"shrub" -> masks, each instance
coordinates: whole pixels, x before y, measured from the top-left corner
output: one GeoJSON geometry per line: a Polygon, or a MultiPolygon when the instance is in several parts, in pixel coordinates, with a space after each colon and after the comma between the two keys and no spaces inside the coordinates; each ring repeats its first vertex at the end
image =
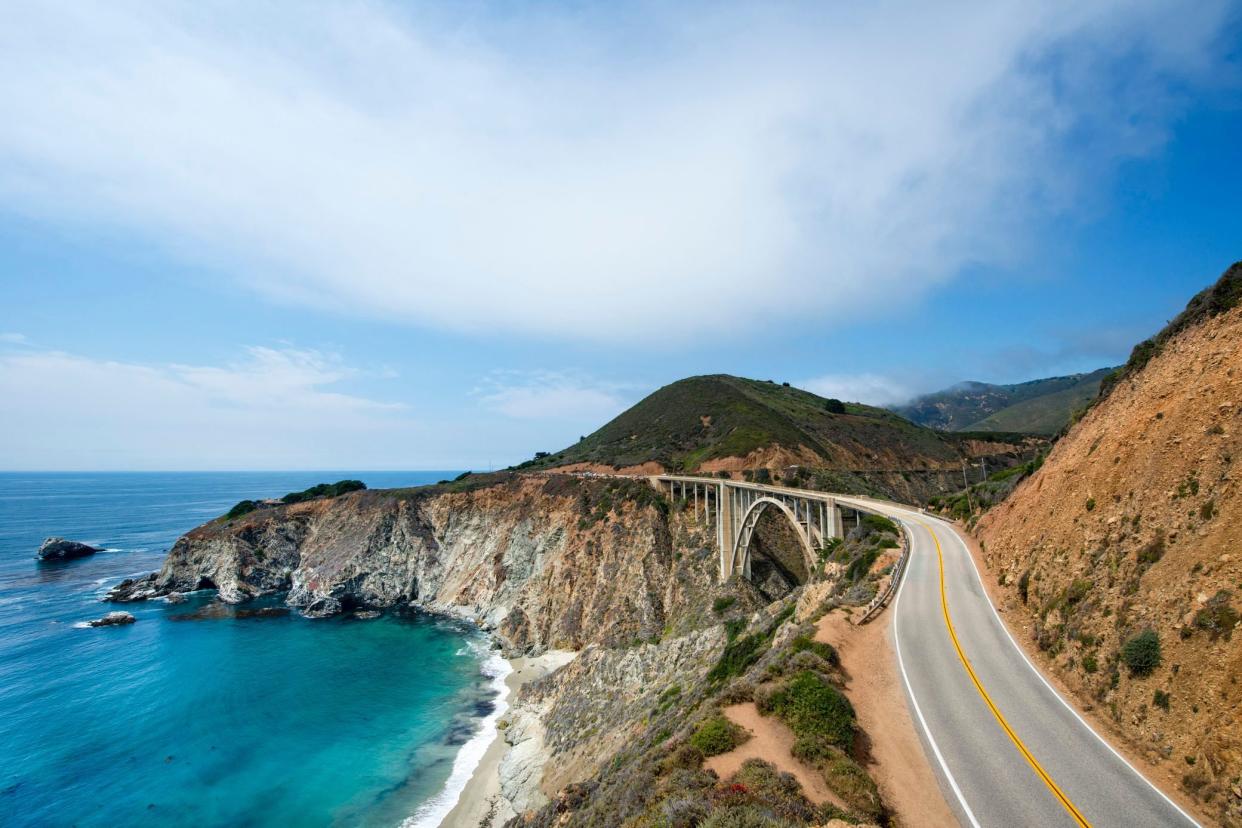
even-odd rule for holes
{"type": "Polygon", "coordinates": [[[879,549],[870,549],[860,555],[851,562],[847,568],[845,574],[846,580],[853,582],[857,581],[868,573],[872,565],[879,556],[879,549]]]}
{"type": "Polygon", "coordinates": [[[783,720],[798,737],[823,737],[832,744],[847,748],[852,745],[855,732],[855,714],[851,704],[838,690],[813,671],[804,671],[797,674],[769,697],[767,703],[773,713],[783,720]]]}
{"type": "Polygon", "coordinates": [[[1020,576],[1018,583],[1018,590],[1020,598],[1024,604],[1028,602],[1029,585],[1031,573],[1029,569],[1020,576]]]}
{"type": "Polygon", "coordinates": [[[808,634],[801,634],[794,638],[790,645],[795,653],[809,650],[834,667],[839,664],[839,657],[837,651],[829,643],[816,641],[808,634]]]}
{"type": "Polygon", "coordinates": [[[736,603],[736,596],[724,596],[715,599],[712,605],[712,611],[717,615],[721,615],[736,603]]]}
{"type": "Polygon", "coordinates": [[[1167,712],[1170,708],[1170,693],[1158,689],[1154,692],[1153,703],[1167,712]]]}
{"type": "Polygon", "coordinates": [[[706,756],[713,756],[730,751],[744,740],[746,734],[742,729],[722,715],[718,714],[704,721],[689,738],[689,744],[706,756]]]}
{"type": "Polygon", "coordinates": [[[844,404],[841,400],[833,398],[825,399],[824,410],[829,413],[838,414],[843,414],[847,412],[844,404]]]}
{"type": "Polygon", "coordinates": [[[713,666],[707,675],[708,681],[717,682],[740,675],[760,658],[769,645],[769,636],[761,633],[754,633],[733,640],[727,644],[717,664],[713,666]]]}
{"type": "Polygon", "coordinates": [[[881,798],[875,783],[862,768],[848,757],[839,753],[823,766],[823,775],[830,788],[842,797],[849,806],[863,815],[870,821],[881,821],[884,809],[881,798]]]}
{"type": "Polygon", "coordinates": [[[231,520],[249,513],[259,508],[259,504],[252,500],[244,500],[239,502],[226,513],[225,518],[231,520]]]}
{"type": "Polygon", "coordinates": [[[1218,591],[1194,617],[1194,626],[1209,632],[1213,641],[1223,634],[1229,641],[1234,627],[1239,622],[1239,613],[1230,605],[1231,591],[1223,589],[1218,591]]]}
{"type": "Polygon", "coordinates": [[[1088,595],[1093,586],[1093,581],[1082,579],[1075,579],[1067,589],[1064,596],[1065,604],[1070,607],[1076,606],[1079,603],[1088,595]]]}
{"type": "Polygon", "coordinates": [[[1096,505],[1096,501],[1092,498],[1088,497],[1085,503],[1085,507],[1088,512],[1093,511],[1096,505]]]}
{"type": "Polygon", "coordinates": [[[891,520],[880,515],[872,514],[865,514],[861,521],[862,525],[874,531],[881,532],[889,532],[893,534],[899,534],[899,527],[891,520]]]}
{"type": "Polygon", "coordinates": [[[1161,662],[1161,647],[1157,633],[1153,630],[1147,629],[1126,641],[1121,650],[1121,659],[1135,676],[1147,676],[1154,672],[1161,662]]]}
{"type": "Polygon", "coordinates": [[[1090,674],[1098,671],[1098,663],[1094,654],[1087,654],[1083,656],[1081,663],[1084,671],[1090,674]]]}
{"type": "Polygon", "coordinates": [[[1137,555],[1137,560],[1141,568],[1145,570],[1158,561],[1163,557],[1165,550],[1165,538],[1163,532],[1159,531],[1153,539],[1140,549],[1137,555]]]}
{"type": "Polygon", "coordinates": [[[280,499],[283,503],[290,504],[302,502],[322,497],[336,497],[350,492],[367,489],[364,482],[356,480],[342,480],[335,483],[321,483],[300,492],[290,492],[280,499]]]}
{"type": "Polygon", "coordinates": [[[794,824],[771,816],[762,809],[752,805],[748,806],[718,809],[705,821],[700,824],[701,828],[794,828],[794,824]]]}

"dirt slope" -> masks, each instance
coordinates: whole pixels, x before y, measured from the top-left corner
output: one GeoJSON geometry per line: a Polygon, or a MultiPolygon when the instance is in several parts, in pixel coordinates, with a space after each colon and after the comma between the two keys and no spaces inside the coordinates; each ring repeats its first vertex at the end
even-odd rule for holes
{"type": "Polygon", "coordinates": [[[1108,394],[1057,443],[1042,468],[981,520],[978,529],[992,573],[1002,584],[1010,606],[1039,646],[1044,662],[1086,705],[1097,706],[1135,750],[1158,764],[1174,765],[1186,791],[1208,805],[1226,825],[1242,825],[1242,635],[1235,632],[1242,601],[1242,501],[1235,464],[1242,459],[1242,308],[1235,307],[1242,271],[1236,264],[1213,290],[1232,301],[1178,320],[1150,345],[1146,342],[1108,394]],[[1125,644],[1150,629],[1159,641],[1158,664],[1148,672],[1141,661],[1142,647],[1125,644]]]}

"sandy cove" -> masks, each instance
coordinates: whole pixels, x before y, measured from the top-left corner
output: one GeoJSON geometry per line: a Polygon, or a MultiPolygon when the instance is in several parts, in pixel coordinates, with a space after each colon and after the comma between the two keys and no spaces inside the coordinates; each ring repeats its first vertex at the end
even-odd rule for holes
{"type": "Polygon", "coordinates": [[[509,707],[502,717],[495,736],[462,791],[456,804],[441,823],[442,828],[477,828],[481,826],[500,825],[515,814],[512,804],[501,795],[501,764],[511,752],[521,748],[524,757],[509,756],[511,760],[515,758],[534,759],[538,765],[542,766],[542,733],[528,733],[520,745],[512,745],[506,738],[507,724],[513,721],[520,689],[525,685],[553,672],[573,660],[576,652],[552,650],[538,656],[509,659],[511,671],[505,678],[507,692],[504,698],[509,707]]]}

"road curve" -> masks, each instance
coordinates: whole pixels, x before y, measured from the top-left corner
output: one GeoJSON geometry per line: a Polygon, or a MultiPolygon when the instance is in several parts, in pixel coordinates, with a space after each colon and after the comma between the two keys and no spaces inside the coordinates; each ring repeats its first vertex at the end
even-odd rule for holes
{"type": "Polygon", "coordinates": [[[911,711],[928,756],[961,823],[966,826],[1122,826],[1132,828],[1198,825],[1193,819],[1163,795],[1101,739],[1050,687],[1013,641],[990,602],[966,545],[950,523],[892,504],[858,498],[857,504],[870,511],[880,511],[905,524],[913,544],[905,576],[892,605],[892,636],[911,711]]]}

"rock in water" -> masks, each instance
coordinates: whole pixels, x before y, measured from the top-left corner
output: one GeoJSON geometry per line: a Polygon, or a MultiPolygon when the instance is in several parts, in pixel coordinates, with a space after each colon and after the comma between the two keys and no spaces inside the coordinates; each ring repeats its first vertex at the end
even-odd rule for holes
{"type": "MultiPolygon", "coordinates": [[[[128,578],[110,590],[104,598],[103,601],[124,603],[145,601],[152,598],[160,597],[164,594],[156,586],[156,572],[138,579],[128,578]]],[[[178,603],[176,600],[171,603],[178,603]]]]}
{"type": "Polygon", "coordinates": [[[98,548],[82,543],[65,539],[60,537],[48,537],[41,545],[37,554],[39,560],[46,561],[66,560],[88,556],[100,551],[98,548]]]}
{"type": "Polygon", "coordinates": [[[91,627],[118,626],[126,625],[135,623],[135,618],[131,613],[120,611],[108,613],[102,618],[88,622],[91,627]]]}

